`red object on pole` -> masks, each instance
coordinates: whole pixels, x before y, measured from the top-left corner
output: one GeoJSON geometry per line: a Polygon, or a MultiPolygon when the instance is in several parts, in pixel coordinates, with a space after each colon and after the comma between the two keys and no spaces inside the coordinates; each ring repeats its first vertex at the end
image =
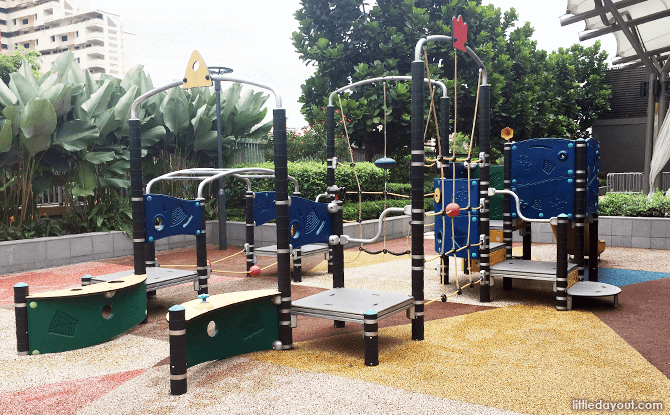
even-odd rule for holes
{"type": "Polygon", "coordinates": [[[457,17],[453,17],[452,34],[453,47],[462,51],[466,52],[466,48],[465,44],[467,40],[467,24],[463,21],[463,17],[460,15],[457,17]]]}
{"type": "Polygon", "coordinates": [[[249,270],[249,274],[252,276],[257,276],[261,274],[261,269],[259,266],[255,265],[253,265],[249,270]]]}

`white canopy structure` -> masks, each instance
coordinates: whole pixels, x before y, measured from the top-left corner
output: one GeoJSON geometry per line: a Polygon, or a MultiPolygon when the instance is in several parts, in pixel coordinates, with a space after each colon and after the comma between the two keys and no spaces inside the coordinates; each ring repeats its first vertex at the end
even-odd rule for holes
{"type": "Polygon", "coordinates": [[[649,103],[647,113],[647,130],[645,148],[644,173],[644,192],[648,193],[656,188],[660,177],[661,170],[670,158],[670,124],[664,121],[667,110],[667,82],[670,69],[670,0],[568,0],[566,15],[560,18],[561,25],[566,25],[581,21],[585,22],[586,30],[579,35],[580,42],[611,33],[617,38],[617,55],[611,62],[616,65],[623,64],[634,66],[644,65],[650,74],[649,83],[649,103]],[[654,137],[655,90],[658,80],[660,80],[660,97],[658,109],[658,137],[654,137]],[[652,164],[658,168],[651,169],[652,164]]]}

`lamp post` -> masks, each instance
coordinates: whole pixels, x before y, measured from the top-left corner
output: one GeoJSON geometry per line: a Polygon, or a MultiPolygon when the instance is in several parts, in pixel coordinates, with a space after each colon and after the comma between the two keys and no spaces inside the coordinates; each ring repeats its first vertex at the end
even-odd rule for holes
{"type": "MultiPolygon", "coordinates": [[[[227,250],[226,220],[226,204],[223,178],[220,178],[217,198],[218,202],[219,243],[219,250],[227,250]]],[[[216,99],[217,123],[218,158],[218,163],[217,168],[223,169],[222,140],[221,111],[221,81],[217,79],[218,80],[214,80],[216,99]]],[[[231,68],[223,67],[209,67],[208,70],[211,75],[221,75],[234,72],[231,68]]]]}

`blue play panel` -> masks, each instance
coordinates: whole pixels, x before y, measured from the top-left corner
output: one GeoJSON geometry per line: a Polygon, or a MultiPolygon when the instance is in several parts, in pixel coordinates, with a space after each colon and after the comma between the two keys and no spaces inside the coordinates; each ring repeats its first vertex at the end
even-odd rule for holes
{"type": "MultiPolygon", "coordinates": [[[[621,287],[628,285],[667,278],[670,278],[670,273],[666,273],[646,271],[631,270],[623,269],[599,268],[598,273],[598,280],[601,282],[621,287]]],[[[586,275],[585,280],[588,276],[588,269],[585,270],[586,275]]]]}

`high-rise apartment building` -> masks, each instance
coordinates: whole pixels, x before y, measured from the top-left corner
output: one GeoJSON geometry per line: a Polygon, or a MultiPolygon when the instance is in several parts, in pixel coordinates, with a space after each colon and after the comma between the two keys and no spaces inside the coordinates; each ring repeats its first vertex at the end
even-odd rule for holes
{"type": "Polygon", "coordinates": [[[43,70],[48,70],[59,54],[71,50],[82,68],[87,68],[96,78],[105,73],[121,78],[134,64],[134,35],[124,32],[119,15],[100,11],[91,11],[89,0],[0,0],[0,42],[3,53],[11,52],[19,45],[42,53],[43,70]]]}

